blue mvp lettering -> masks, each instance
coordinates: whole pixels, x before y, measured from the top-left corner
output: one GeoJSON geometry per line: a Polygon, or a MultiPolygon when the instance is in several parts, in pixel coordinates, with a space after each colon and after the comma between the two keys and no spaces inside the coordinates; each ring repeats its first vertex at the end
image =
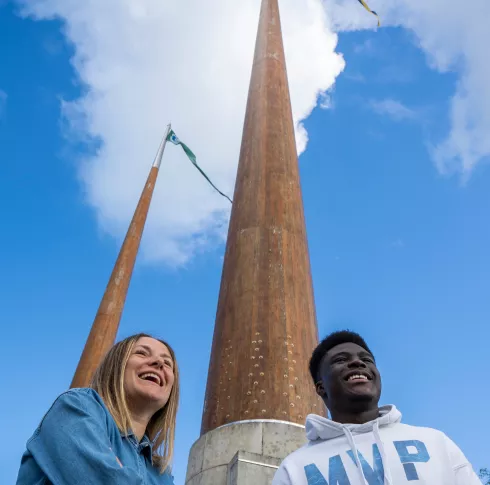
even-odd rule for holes
{"type": "MultiPolygon", "coordinates": [[[[408,481],[418,481],[419,477],[414,463],[424,463],[429,461],[430,457],[426,447],[423,442],[416,440],[411,440],[407,441],[397,441],[393,442],[408,481]]],[[[329,458],[329,470],[328,482],[315,464],[310,464],[304,467],[308,485],[351,485],[340,455],[336,455],[329,458]]],[[[373,466],[371,466],[359,451],[358,454],[364,477],[369,485],[384,485],[384,468],[380,452],[377,444],[373,444],[373,466]]],[[[347,453],[351,460],[356,464],[356,461],[353,453],[350,449],[347,453]]]]}

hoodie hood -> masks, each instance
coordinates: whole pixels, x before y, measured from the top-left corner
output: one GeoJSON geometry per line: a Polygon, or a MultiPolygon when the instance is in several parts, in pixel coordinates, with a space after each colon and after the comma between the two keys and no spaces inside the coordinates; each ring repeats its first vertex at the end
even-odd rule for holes
{"type": "Polygon", "coordinates": [[[362,424],[343,424],[335,422],[327,418],[312,414],[307,416],[306,425],[306,435],[309,441],[322,440],[330,440],[345,435],[345,429],[349,430],[353,434],[360,434],[368,432],[372,432],[375,425],[377,422],[377,427],[381,427],[395,424],[401,422],[402,413],[393,405],[389,405],[378,408],[380,416],[375,420],[362,424]]]}

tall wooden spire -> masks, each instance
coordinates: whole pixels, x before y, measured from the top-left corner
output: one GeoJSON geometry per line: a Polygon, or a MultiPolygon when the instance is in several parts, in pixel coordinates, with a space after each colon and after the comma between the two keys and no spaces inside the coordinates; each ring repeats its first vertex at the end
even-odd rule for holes
{"type": "Polygon", "coordinates": [[[134,214],[102,299],[70,387],[85,387],[89,385],[95,371],[105,355],[114,343],[122,314],[132,274],[152,197],[166,143],[166,139],[170,129],[169,125],[160,146],[144,187],[134,214]]]}
{"type": "Polygon", "coordinates": [[[228,423],[254,419],[273,419],[303,424],[307,413],[322,411],[322,405],[314,390],[308,371],[308,361],[317,342],[317,328],[297,156],[278,4],[278,0],[262,0],[260,18],[246,112],[240,156],[221,284],[209,370],[201,434],[228,423]]]}

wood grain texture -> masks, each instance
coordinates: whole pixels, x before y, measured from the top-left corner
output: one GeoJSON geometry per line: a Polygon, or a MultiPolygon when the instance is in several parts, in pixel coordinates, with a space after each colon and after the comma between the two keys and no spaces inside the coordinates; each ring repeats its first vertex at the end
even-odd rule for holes
{"type": "Polygon", "coordinates": [[[307,413],[323,413],[323,404],[316,394],[308,372],[309,358],[318,341],[315,310],[295,140],[279,13],[277,0],[263,0],[262,5],[243,133],[236,185],[224,262],[201,429],[201,434],[227,423],[250,419],[275,419],[304,424],[307,413]]]}
{"type": "Polygon", "coordinates": [[[122,314],[129,285],[145,224],[158,173],[158,167],[152,167],[143,190],[110,278],[82,354],[70,387],[88,387],[96,369],[105,355],[114,343],[122,314]]]}

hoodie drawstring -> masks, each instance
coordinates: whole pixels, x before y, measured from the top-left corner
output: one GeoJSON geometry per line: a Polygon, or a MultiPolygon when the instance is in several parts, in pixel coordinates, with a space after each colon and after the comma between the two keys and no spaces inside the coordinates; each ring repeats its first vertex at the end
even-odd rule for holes
{"type": "Polygon", "coordinates": [[[349,444],[353,453],[356,465],[362,485],[369,485],[364,475],[358,453],[353,436],[351,432],[347,427],[343,427],[343,430],[349,444]]]}
{"type": "MultiPolygon", "coordinates": [[[[384,485],[393,485],[391,474],[387,462],[385,450],[380,436],[379,429],[379,425],[377,421],[373,424],[373,432],[376,443],[380,452],[381,458],[383,464],[384,480],[384,485]]],[[[364,485],[369,485],[367,482],[362,469],[362,465],[359,458],[357,449],[354,438],[350,430],[346,427],[344,427],[343,430],[353,454],[361,482],[364,485]]]]}
{"type": "Polygon", "coordinates": [[[373,426],[373,432],[375,440],[381,455],[381,459],[383,464],[384,476],[384,485],[393,485],[390,469],[389,469],[385,451],[380,435],[379,430],[379,424],[376,420],[373,426]]]}

